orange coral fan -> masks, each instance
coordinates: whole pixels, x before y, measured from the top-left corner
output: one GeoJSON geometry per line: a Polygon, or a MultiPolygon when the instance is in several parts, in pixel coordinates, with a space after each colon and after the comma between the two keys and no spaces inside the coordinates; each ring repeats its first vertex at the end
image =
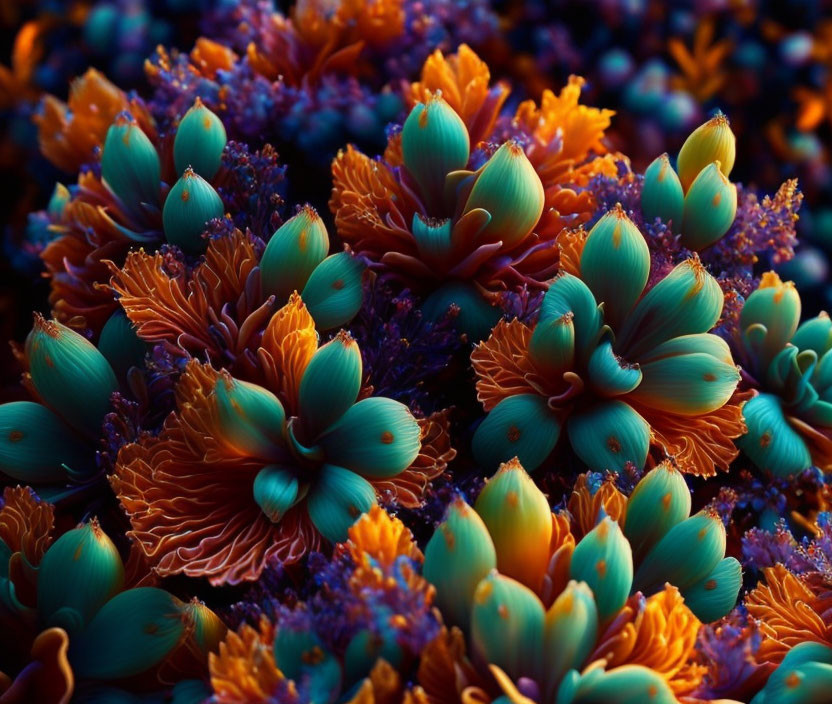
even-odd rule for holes
{"type": "MultiPolygon", "coordinates": [[[[256,704],[267,700],[286,679],[276,666],[273,653],[274,626],[263,616],[257,629],[245,624],[237,632],[229,631],[225,640],[220,644],[218,653],[210,653],[209,658],[210,681],[214,691],[214,696],[219,704],[256,704]]],[[[295,694],[294,685],[289,684],[290,692],[295,694]]]]}
{"type": "Polygon", "coordinates": [[[259,46],[252,42],[247,48],[249,63],[255,71],[274,81],[282,79],[292,85],[315,83],[323,73],[342,70],[348,72],[353,70],[364,46],[382,47],[401,35],[404,29],[405,13],[402,0],[351,0],[339,3],[334,9],[330,3],[319,0],[303,0],[295,4],[290,21],[276,13],[269,17],[272,31],[264,32],[265,45],[259,46]]]}
{"type": "Polygon", "coordinates": [[[52,505],[37,499],[29,488],[19,486],[15,488],[7,487],[3,493],[3,504],[0,510],[0,541],[6,545],[10,552],[8,568],[8,577],[14,586],[15,594],[18,601],[27,606],[34,606],[36,602],[36,568],[52,541],[52,531],[54,524],[54,509],[52,505]]]}
{"type": "MultiPolygon", "coordinates": [[[[308,500],[315,496],[321,449],[304,450],[295,438],[298,425],[300,381],[318,347],[314,322],[297,294],[271,318],[256,351],[265,387],[243,387],[242,391],[267,399],[272,391],[290,419],[286,428],[275,427],[268,431],[274,435],[289,434],[301,454],[297,458],[280,448],[247,443],[223,413],[216,391],[223,384],[227,395],[240,384],[228,374],[196,361],[189,362],[176,390],[178,412],[169,416],[159,437],[147,437],[121,449],[111,483],[132,523],[132,533],[158,575],[183,574],[208,577],[213,584],[235,583],[256,578],[271,559],[293,562],[320,545],[320,535],[307,510],[308,500]],[[285,467],[296,461],[304,465],[301,490],[295,502],[274,513],[268,513],[262,497],[255,500],[255,479],[272,466],[279,454],[285,467]]],[[[389,476],[390,472],[355,480],[374,492],[385,494],[406,506],[417,506],[430,479],[443,472],[454,451],[448,446],[447,419],[439,415],[420,421],[421,445],[405,462],[416,460],[400,475],[389,476]]],[[[230,401],[242,422],[266,422],[258,416],[249,416],[236,399],[230,401]]],[[[342,472],[338,457],[327,460],[342,472]]],[[[361,511],[353,504],[353,520],[361,511]]],[[[337,340],[350,341],[344,332],[337,340]]],[[[380,442],[392,443],[393,434],[380,442]]]]}
{"type": "Polygon", "coordinates": [[[611,625],[600,638],[599,644],[590,659],[603,658],[609,668],[627,664],[643,665],[662,675],[676,695],[680,697],[691,694],[698,687],[707,668],[697,664],[693,660],[698,632],[702,624],[687,607],[678,589],[671,585],[642,601],[637,595],[631,598],[611,625]],[[667,643],[674,643],[674,648],[668,648],[667,643]]]}
{"type": "Polygon", "coordinates": [[[733,50],[733,43],[727,39],[714,42],[715,25],[711,18],[699,23],[694,36],[693,48],[689,50],[682,40],[675,38],[668,40],[668,51],[676,61],[682,73],[674,77],[672,83],[674,88],[688,92],[701,103],[709,99],[723,87],[727,78],[723,63],[733,50]]]}
{"type": "Polygon", "coordinates": [[[758,620],[763,639],[755,658],[761,662],[779,663],[790,649],[801,642],[810,641],[832,646],[832,628],[826,616],[832,604],[830,585],[824,585],[819,575],[801,577],[791,573],[782,563],[764,570],[765,583],[761,583],[745,597],[745,605],[750,615],[758,620]]]}
{"type": "Polygon", "coordinates": [[[136,325],[137,335],[150,343],[163,343],[173,354],[183,356],[207,356],[218,363],[222,363],[245,378],[251,378],[257,365],[254,353],[259,345],[262,331],[271,314],[274,296],[264,298],[261,294],[258,260],[252,235],[235,230],[231,236],[211,239],[203,260],[188,275],[178,266],[171,267],[163,254],[150,255],[141,250],[130,252],[121,270],[110,262],[111,285],[128,317],[136,325]],[[219,330],[225,337],[220,342],[209,330],[219,330]]]}
{"type": "Polygon", "coordinates": [[[69,173],[75,173],[84,164],[92,161],[95,148],[102,145],[108,129],[118,114],[128,109],[147,134],[154,138],[153,120],[143,103],[138,98],[130,98],[95,69],[89,68],[85,74],[71,82],[68,99],[66,103],[51,95],[44,96],[41,111],[33,117],[38,127],[38,135],[41,153],[57,167],[69,173]]]}

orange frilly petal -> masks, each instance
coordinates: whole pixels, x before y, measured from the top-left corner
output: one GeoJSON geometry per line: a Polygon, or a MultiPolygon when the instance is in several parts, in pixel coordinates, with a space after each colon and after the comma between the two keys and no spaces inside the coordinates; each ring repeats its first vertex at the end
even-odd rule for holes
{"type": "Polygon", "coordinates": [[[423,555],[414,540],[411,532],[399,519],[391,515],[378,505],[374,505],[369,511],[361,516],[348,530],[348,540],[343,545],[356,563],[362,562],[367,555],[383,567],[391,567],[399,556],[404,556],[421,563],[423,555]]]}
{"type": "Polygon", "coordinates": [[[3,504],[0,510],[0,539],[12,553],[8,564],[9,577],[14,586],[16,598],[25,605],[33,607],[37,604],[37,586],[36,569],[52,541],[52,532],[54,525],[54,508],[51,504],[37,499],[28,487],[6,487],[3,493],[3,504]]]}
{"type": "Polygon", "coordinates": [[[200,74],[208,78],[214,78],[219,70],[229,71],[237,60],[237,56],[234,51],[227,47],[204,37],[199,37],[196,41],[195,45],[190,54],[191,63],[199,70],[200,74]]]}
{"type": "Polygon", "coordinates": [[[605,480],[593,495],[589,489],[587,474],[581,474],[577,479],[574,486],[573,492],[568,501],[568,509],[572,517],[572,532],[576,540],[579,540],[596,526],[601,510],[613,520],[623,525],[626,514],[627,498],[616,487],[613,478],[605,480]]]}
{"type": "Polygon", "coordinates": [[[461,44],[456,54],[445,56],[437,49],[426,61],[421,72],[420,81],[405,87],[405,97],[410,108],[418,102],[426,102],[431,95],[441,91],[442,97],[460,116],[468,128],[471,143],[474,147],[487,138],[493,129],[500,111],[509,93],[508,85],[501,82],[490,88],[490,72],[486,63],[467,45],[461,44]]]}
{"type": "Polygon", "coordinates": [[[438,636],[426,646],[422,653],[417,675],[417,680],[427,694],[431,704],[474,704],[474,702],[490,702],[491,698],[474,698],[484,693],[481,688],[482,679],[467,657],[464,634],[456,627],[449,629],[443,627],[438,636]]]}
{"type": "Polygon", "coordinates": [[[450,425],[447,411],[439,411],[426,418],[418,419],[421,431],[421,449],[413,463],[405,470],[396,476],[385,479],[369,480],[380,496],[394,501],[399,505],[406,508],[415,508],[420,506],[425,492],[430,482],[442,474],[447,468],[448,463],[456,457],[456,450],[451,446],[450,425]]]}
{"type": "Polygon", "coordinates": [[[726,471],[739,452],[732,441],[747,431],[742,414],[742,406],[753,395],[753,391],[737,391],[724,406],[708,414],[696,417],[684,417],[654,410],[628,399],[628,403],[647,420],[651,427],[654,444],[662,448],[662,454],[673,456],[681,472],[707,477],[716,475],[718,468],[726,471]]]}
{"type": "Polygon", "coordinates": [[[289,413],[297,413],[300,382],[306,367],[317,349],[318,340],[314,321],[297,293],[294,293],[286,304],[273,315],[264,332],[257,354],[264,379],[264,385],[281,398],[289,413]]]}
{"type": "Polygon", "coordinates": [[[368,677],[364,679],[355,695],[349,700],[348,704],[427,704],[431,701],[421,687],[406,688],[399,673],[388,663],[384,659],[379,659],[374,666],[368,677]]]}
{"type": "Polygon", "coordinates": [[[38,128],[38,135],[41,153],[57,167],[69,173],[77,172],[81,165],[92,160],[95,148],[102,145],[108,129],[118,114],[128,109],[146,133],[155,140],[155,134],[152,118],[144,105],[136,99],[131,99],[99,72],[91,68],[82,76],[72,81],[66,104],[51,95],[44,97],[41,110],[33,118],[38,128]]]}
{"type": "Polygon", "coordinates": [[[677,588],[667,584],[665,589],[647,598],[642,609],[639,605],[640,595],[633,596],[600,639],[600,644],[590,659],[605,659],[607,670],[624,665],[642,665],[660,674],[679,698],[693,692],[700,684],[707,668],[694,662],[696,638],[702,624],[688,608],[677,588]]]}
{"type": "Polygon", "coordinates": [[[538,393],[545,381],[537,372],[527,353],[532,331],[527,325],[516,319],[510,322],[502,320],[496,325],[488,339],[475,347],[471,355],[472,366],[477,375],[477,397],[486,412],[490,411],[503,399],[514,395],[528,393],[538,393]]]}
{"type": "Polygon", "coordinates": [[[218,652],[209,654],[209,665],[211,685],[214,691],[214,699],[220,704],[256,704],[270,700],[281,684],[285,682],[290,694],[297,696],[293,683],[287,680],[277,667],[274,659],[273,650],[275,631],[273,625],[263,616],[257,629],[245,623],[237,632],[229,631],[224,641],[220,643],[218,652]]]}
{"type": "Polygon", "coordinates": [[[755,658],[760,662],[779,663],[790,649],[801,642],[812,641],[832,647],[832,627],[822,615],[830,605],[821,603],[821,599],[804,579],[789,572],[783,564],[764,569],[764,579],[746,596],[745,605],[751,617],[757,620],[763,638],[755,658]]]}

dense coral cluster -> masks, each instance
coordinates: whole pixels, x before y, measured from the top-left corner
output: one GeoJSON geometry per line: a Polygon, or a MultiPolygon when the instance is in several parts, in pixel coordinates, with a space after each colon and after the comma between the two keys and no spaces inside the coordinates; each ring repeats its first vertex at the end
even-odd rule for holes
{"type": "MultiPolygon", "coordinates": [[[[10,266],[21,276],[43,273],[30,332],[9,330],[13,353],[0,405],[0,702],[155,702],[235,704],[627,704],[827,702],[832,681],[832,441],[832,322],[817,308],[797,227],[804,194],[790,171],[776,184],[741,183],[756,166],[745,103],[730,92],[748,59],[712,18],[783,44],[789,31],[736,9],[642,10],[617,3],[592,3],[610,36],[584,33],[579,13],[567,32],[556,13],[573,3],[412,0],[300,0],[282,11],[266,0],[201,4],[199,37],[183,30],[151,52],[145,31],[135,31],[144,79],[105,61],[78,74],[67,90],[41,97],[36,69],[49,58],[43,32],[78,21],[101,57],[113,55],[143,3],[81,3],[78,17],[45,14],[20,32],[10,70],[0,71],[0,87],[27,105],[42,157],[58,171],[22,230],[9,217],[10,266]],[[653,39],[664,16],[673,20],[666,42],[675,71],[613,49],[634,26],[653,39]],[[574,41],[584,34],[607,48],[584,64],[574,41]]],[[[796,130],[818,130],[828,111],[818,80],[796,89],[796,130]]],[[[824,63],[825,24],[808,41],[813,62],[824,63]]],[[[189,21],[184,7],[152,8],[161,18],[189,21]]],[[[794,36],[784,49],[792,68],[802,50],[794,36]]]]}

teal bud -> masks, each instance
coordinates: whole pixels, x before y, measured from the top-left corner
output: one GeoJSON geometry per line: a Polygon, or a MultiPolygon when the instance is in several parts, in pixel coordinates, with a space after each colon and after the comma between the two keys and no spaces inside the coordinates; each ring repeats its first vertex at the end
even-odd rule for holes
{"type": "Polygon", "coordinates": [[[94,345],[73,330],[55,321],[47,321],[42,317],[36,314],[33,328],[25,342],[25,355],[33,385],[38,395],[46,404],[59,413],[66,422],[89,437],[97,438],[100,433],[103,418],[110,411],[110,395],[118,389],[118,381],[108,361],[94,345]]]}
{"type": "Polygon", "coordinates": [[[342,330],[330,341],[316,351],[305,370],[300,383],[299,396],[300,417],[304,428],[310,440],[315,438],[323,431],[344,415],[349,408],[354,405],[360,391],[363,373],[361,353],[356,342],[347,332],[342,330]]]}
{"type": "Polygon", "coordinates": [[[468,130],[459,115],[439,95],[430,98],[425,104],[419,103],[413,108],[404,123],[401,134],[402,154],[405,167],[416,182],[430,214],[439,215],[445,210],[444,193],[446,175],[451,172],[464,169],[468,163],[470,145],[468,130]]]}
{"type": "Polygon", "coordinates": [[[190,635],[191,643],[206,659],[210,652],[216,652],[227,633],[227,628],[220,618],[202,602],[194,598],[187,603],[181,605],[185,620],[193,627],[190,635]]]}
{"type": "Polygon", "coordinates": [[[378,659],[383,659],[394,667],[399,667],[404,654],[396,639],[397,634],[395,629],[389,625],[389,618],[375,631],[365,628],[356,633],[350,641],[344,654],[344,674],[346,683],[352,684],[368,676],[378,659]]]}
{"type": "Polygon", "coordinates": [[[709,413],[722,407],[732,397],[741,376],[735,364],[720,361],[709,354],[693,353],[665,357],[641,364],[642,381],[632,393],[632,398],[651,408],[684,416],[696,416],[709,413]]]}
{"type": "Polygon", "coordinates": [[[715,162],[720,163],[720,170],[726,177],[730,175],[735,161],[736,151],[736,139],[732,131],[728,120],[725,115],[720,112],[711,119],[697,128],[688,136],[679,153],[677,160],[677,166],[680,181],[686,193],[703,169],[715,162]]]}
{"type": "Polygon", "coordinates": [[[696,251],[704,249],[722,238],[734,222],[737,208],[737,189],[720,170],[719,163],[715,162],[704,168],[692,183],[684,199],[681,242],[687,248],[696,251]]]}
{"type": "Polygon", "coordinates": [[[317,529],[331,543],[342,542],[347,539],[349,527],[364,513],[368,511],[376,502],[376,494],[374,488],[367,480],[355,473],[344,468],[329,464],[320,467],[316,481],[307,497],[307,506],[310,518],[317,529]]]}
{"type": "Polygon", "coordinates": [[[517,460],[512,460],[502,465],[496,474],[484,486],[475,503],[475,509],[485,524],[493,542],[497,558],[497,569],[503,574],[513,578],[537,592],[541,590],[545,573],[549,562],[552,530],[552,515],[547,499],[517,460]]]}
{"type": "Polygon", "coordinates": [[[739,562],[734,557],[726,557],[720,561],[714,569],[703,579],[685,590],[683,595],[686,604],[702,623],[711,623],[727,615],[735,606],[738,594],[742,584],[742,570],[739,562]]]}
{"type": "Polygon", "coordinates": [[[52,411],[40,404],[27,401],[18,401],[0,405],[0,473],[26,484],[58,483],[67,480],[67,467],[81,474],[93,468],[94,462],[91,449],[52,411]]]}
{"type": "Polygon", "coordinates": [[[598,610],[599,621],[604,624],[615,615],[623,606],[629,595],[633,580],[633,565],[631,548],[616,521],[606,516],[588,534],[583,537],[574,550],[570,568],[570,578],[585,582],[592,591],[598,610]]]}
{"type": "Polygon", "coordinates": [[[598,614],[593,593],[585,583],[570,581],[546,613],[544,625],[544,681],[546,693],[543,701],[553,701],[557,688],[568,671],[573,669],[580,670],[595,646],[598,627],[598,614]]]}
{"type": "Polygon", "coordinates": [[[625,321],[616,340],[615,349],[631,361],[637,361],[661,343],[683,335],[705,333],[712,329],[722,313],[724,297],[718,282],[706,270],[696,257],[680,263],[663,279],[650,289],[636,305],[625,321]]]}
{"type": "Polygon", "coordinates": [[[667,583],[674,585],[683,592],[709,575],[724,557],[726,545],[726,533],[725,528],[718,516],[707,511],[702,511],[672,527],[647,554],[636,572],[633,588],[648,594],[658,591],[667,583]]]}
{"type": "Polygon", "coordinates": [[[69,658],[76,676],[85,679],[113,679],[135,676],[160,663],[180,644],[186,633],[182,602],[163,590],[151,587],[141,587],[121,592],[108,601],[98,612],[86,628],[70,641],[69,658]]]}
{"type": "Polygon", "coordinates": [[[574,451],[588,467],[594,471],[621,471],[629,461],[639,468],[643,467],[649,450],[650,436],[650,427],[646,420],[627,403],[617,400],[601,402],[572,414],[569,419],[567,425],[570,443],[574,451]]]}
{"type": "Polygon", "coordinates": [[[266,460],[280,460],[285,457],[285,442],[284,438],[285,412],[279,399],[267,389],[251,383],[235,379],[226,372],[221,372],[217,379],[214,390],[217,413],[217,438],[227,450],[242,457],[258,458],[266,460]]]}
{"type": "Polygon", "coordinates": [[[65,208],[71,199],[71,195],[67,187],[60,183],[56,183],[47,206],[47,211],[50,217],[54,219],[59,219],[63,214],[65,208]]]}
{"type": "Polygon", "coordinates": [[[544,191],[540,178],[520,145],[511,140],[501,146],[478,172],[464,208],[463,214],[479,208],[486,210],[492,218],[479,235],[479,242],[501,242],[506,250],[510,249],[528,236],[536,225],[543,211],[544,201],[544,191]]]}
{"type": "Polygon", "coordinates": [[[157,209],[160,202],[161,168],[158,154],[153,144],[134,119],[126,113],[121,113],[108,129],[101,156],[101,173],[103,181],[133,214],[144,214],[143,204],[157,209]]]}
{"type": "Polygon", "coordinates": [[[275,465],[266,465],[257,473],[253,486],[254,499],[271,522],[278,523],[292,506],[297,502],[299,495],[299,483],[295,474],[291,469],[275,465]]]}
{"type": "Polygon", "coordinates": [[[581,675],[574,671],[563,683],[558,692],[555,704],[677,704],[678,700],[662,675],[654,670],[638,665],[623,665],[610,670],[597,667],[588,669],[581,675]]]}
{"type": "Polygon", "coordinates": [[[572,370],[574,366],[575,348],[575,333],[573,321],[574,316],[569,312],[559,318],[539,321],[535,327],[529,342],[529,354],[537,367],[550,380],[560,380],[564,372],[572,370]]]}
{"type": "Polygon", "coordinates": [[[825,704],[829,699],[829,693],[832,688],[832,648],[820,643],[807,641],[799,643],[787,652],[781,663],[770,676],[764,688],[751,700],[751,704],[825,704]]]}
{"type": "Polygon", "coordinates": [[[631,364],[622,359],[616,354],[610,341],[603,341],[595,349],[590,357],[587,369],[588,378],[594,390],[601,396],[614,397],[628,393],[637,387],[642,379],[642,373],[638,364],[631,364]]]}
{"type": "Polygon", "coordinates": [[[189,167],[171,189],[165,201],[163,212],[163,226],[165,235],[169,243],[179,246],[187,253],[199,253],[206,248],[207,242],[202,236],[208,222],[215,218],[221,218],[225,210],[220,196],[210,184],[189,167]]]}
{"type": "Polygon", "coordinates": [[[477,462],[483,469],[493,470],[501,463],[516,457],[529,472],[539,467],[554,448],[560,435],[561,423],[548,406],[545,398],[536,394],[518,394],[503,399],[489,413],[475,431],[472,443],[473,454],[477,462]]]}
{"type": "Polygon", "coordinates": [[[703,333],[678,336],[662,343],[641,357],[643,363],[668,357],[691,354],[704,354],[709,355],[718,361],[733,366],[734,363],[730,348],[725,340],[714,334],[703,333]]]}
{"type": "Polygon", "coordinates": [[[496,551],[486,526],[481,517],[460,497],[451,503],[444,521],[438,527],[426,546],[423,575],[436,589],[436,600],[441,611],[450,623],[457,625],[468,633],[474,592],[477,586],[497,565],[496,551]]]}
{"type": "Polygon", "coordinates": [[[48,549],[41,562],[38,573],[38,610],[42,627],[62,627],[73,635],[84,628],[103,605],[124,588],[124,566],[115,546],[96,521],[93,521],[66,532],[48,549]]]}
{"type": "Polygon", "coordinates": [[[310,704],[331,704],[336,700],[341,687],[341,668],[337,661],[325,648],[319,637],[312,631],[288,627],[278,629],[275,639],[273,649],[276,665],[286,677],[298,683],[303,682],[308,684],[307,696],[310,704]]]}
{"type": "Polygon", "coordinates": [[[799,473],[811,466],[812,462],[811,454],[806,443],[798,432],[792,428],[786,417],[780,400],[777,396],[769,394],[759,394],[747,402],[743,407],[743,415],[748,431],[736,441],[737,446],[761,469],[781,477],[786,477],[799,473]]]}
{"type": "Polygon", "coordinates": [[[394,476],[408,468],[416,458],[421,448],[421,431],[418,423],[406,406],[389,398],[373,397],[364,399],[353,405],[321,436],[320,441],[328,459],[361,474],[375,478],[386,478],[394,476]]]}
{"type": "Polygon", "coordinates": [[[576,354],[585,363],[600,334],[602,325],[601,316],[597,303],[591,291],[581,279],[566,273],[562,272],[551,281],[542,301],[540,314],[538,323],[558,318],[568,313],[572,313],[575,333],[576,354]]]}
{"type": "Polygon", "coordinates": [[[791,343],[801,351],[810,350],[815,351],[819,358],[832,348],[832,323],[827,313],[822,312],[817,316],[807,320],[799,326],[791,339],[791,343]]]}
{"type": "Polygon", "coordinates": [[[324,223],[313,207],[306,205],[294,216],[285,222],[272,236],[267,245],[260,262],[262,288],[264,296],[275,295],[278,301],[286,301],[294,291],[303,291],[312,273],[326,257],[329,249],[329,239],[324,223]]]}
{"type": "Polygon", "coordinates": [[[679,178],[665,153],[655,159],[645,171],[641,197],[641,205],[644,217],[647,222],[653,222],[657,217],[665,224],[670,226],[671,231],[678,234],[681,228],[684,202],[684,193],[679,178]]]}
{"type": "Polygon", "coordinates": [[[319,329],[327,330],[347,324],[357,313],[361,306],[363,297],[362,278],[364,267],[357,258],[346,252],[342,252],[325,258],[312,272],[301,293],[301,297],[319,329]]]}
{"type": "Polygon", "coordinates": [[[751,344],[751,351],[759,360],[759,368],[763,373],[768,365],[796,333],[801,315],[801,302],[799,294],[792,282],[782,282],[775,272],[766,272],[762,277],[760,287],[747,298],[740,313],[740,330],[745,331],[754,326],[760,325],[764,327],[762,339],[758,344],[751,344]]]}
{"type": "Polygon", "coordinates": [[[117,309],[105,324],[99,337],[98,348],[110,364],[118,378],[124,380],[130,368],[135,366],[140,367],[143,363],[147,348],[146,343],[138,337],[135,328],[122,309],[117,309]]]}
{"type": "Polygon", "coordinates": [[[489,302],[475,286],[468,282],[452,280],[441,285],[426,298],[421,309],[425,319],[432,322],[437,322],[447,314],[453,314],[457,330],[466,335],[471,342],[479,342],[487,337],[502,315],[502,310],[489,302]]]}
{"type": "Polygon", "coordinates": [[[650,254],[646,241],[636,226],[628,217],[619,204],[600,219],[589,232],[580,258],[581,277],[593,293],[596,301],[604,304],[604,318],[615,330],[621,324],[632,307],[641,295],[648,278],[650,269],[650,254]]]}
{"type": "Polygon", "coordinates": [[[450,219],[444,219],[428,218],[417,212],[413,216],[411,231],[421,258],[430,265],[445,268],[449,261],[453,247],[452,232],[452,223],[450,219]]]}
{"type": "Polygon", "coordinates": [[[227,140],[225,128],[219,118],[197,97],[193,105],[185,114],[179,124],[174,141],[174,160],[177,174],[182,174],[189,166],[204,179],[211,180],[220,168],[222,154],[227,140]]]}
{"type": "Polygon", "coordinates": [[[635,487],[627,503],[627,511],[624,533],[632,548],[635,561],[638,564],[652,547],[673,527],[689,517],[691,506],[691,496],[683,475],[669,462],[665,461],[645,474],[635,487]]]}
{"type": "Polygon", "coordinates": [[[475,590],[471,621],[471,639],[474,651],[489,664],[498,666],[515,681],[521,677],[528,677],[538,682],[542,674],[544,611],[540,599],[526,586],[495,571],[482,580],[475,590]]]}

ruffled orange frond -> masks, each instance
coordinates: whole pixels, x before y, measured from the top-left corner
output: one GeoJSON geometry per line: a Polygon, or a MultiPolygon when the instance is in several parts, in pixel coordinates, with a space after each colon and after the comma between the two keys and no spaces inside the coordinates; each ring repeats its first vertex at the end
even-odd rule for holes
{"type": "Polygon", "coordinates": [[[579,540],[596,526],[602,509],[605,515],[616,521],[623,527],[626,514],[627,498],[616,487],[613,479],[609,479],[603,482],[593,495],[588,485],[588,474],[582,474],[576,480],[572,494],[569,499],[567,507],[572,517],[572,532],[576,540],[579,540]]]}
{"type": "Polygon", "coordinates": [[[149,342],[167,342],[184,350],[200,352],[213,349],[215,345],[208,332],[210,322],[208,313],[209,305],[205,290],[197,285],[189,284],[183,275],[173,275],[167,272],[165,257],[160,252],[150,255],[141,250],[128,253],[124,266],[120,269],[111,264],[112,277],[109,284],[119,297],[119,302],[141,338],[149,342]]]}
{"type": "Polygon", "coordinates": [[[528,393],[539,393],[540,385],[545,382],[536,371],[527,353],[532,331],[527,325],[516,319],[510,322],[502,320],[496,325],[488,339],[475,347],[471,355],[471,361],[478,378],[476,383],[477,397],[486,412],[490,411],[503,399],[514,395],[528,393]]]}
{"type": "Polygon", "coordinates": [[[0,108],[7,110],[22,100],[36,100],[39,90],[32,80],[34,72],[44,53],[46,33],[54,26],[54,19],[45,16],[40,18],[24,23],[16,35],[12,49],[10,68],[0,65],[0,108]]]}
{"type": "Polygon", "coordinates": [[[765,582],[761,582],[746,597],[745,604],[749,614],[758,621],[763,638],[756,656],[757,661],[779,663],[790,649],[801,642],[812,641],[832,647],[832,626],[824,620],[822,607],[817,596],[801,578],[788,571],[783,564],[764,569],[765,582]]]}
{"type": "Polygon", "coordinates": [[[333,46],[348,44],[361,40],[372,46],[381,46],[401,35],[404,29],[405,13],[403,0],[348,0],[338,3],[334,12],[332,3],[325,0],[304,0],[295,4],[292,14],[293,24],[300,36],[308,43],[314,46],[328,45],[333,46]]]}
{"type": "Polygon", "coordinates": [[[136,99],[131,99],[99,72],[91,68],[82,76],[72,81],[66,104],[49,94],[44,98],[41,110],[32,117],[38,128],[39,145],[43,155],[59,168],[69,173],[77,172],[81,165],[93,160],[95,148],[102,145],[108,129],[120,112],[129,110],[152,141],[156,137],[151,116],[143,104],[136,99]]]}
{"type": "Polygon", "coordinates": [[[361,516],[348,530],[348,539],[344,546],[356,562],[361,562],[365,555],[371,557],[383,567],[390,567],[398,557],[405,556],[418,562],[423,561],[423,556],[415,542],[411,533],[401,521],[376,504],[369,511],[361,516]]]}
{"type": "Polygon", "coordinates": [[[460,116],[468,128],[471,144],[475,146],[485,139],[493,129],[500,111],[509,93],[508,85],[501,82],[490,88],[490,72],[486,63],[467,45],[461,44],[456,54],[445,56],[438,49],[426,60],[421,72],[420,81],[411,84],[404,90],[409,109],[418,102],[426,102],[433,93],[441,92],[442,97],[460,116]]]}
{"type": "Polygon", "coordinates": [[[544,580],[541,598],[547,609],[567,586],[570,579],[570,571],[572,555],[576,544],[576,538],[572,531],[572,525],[569,514],[565,511],[552,514],[552,536],[550,542],[550,557],[544,580]]]}
{"type": "Polygon", "coordinates": [[[722,65],[733,50],[733,43],[727,39],[714,42],[715,27],[713,19],[706,19],[700,23],[695,33],[693,45],[690,50],[681,39],[671,38],[668,43],[668,51],[678,64],[681,74],[673,77],[671,83],[674,88],[690,93],[701,103],[705,102],[721,89],[727,79],[727,75],[722,65]]]}
{"type": "Polygon", "coordinates": [[[642,665],[660,674],[679,698],[690,694],[699,686],[707,668],[694,662],[696,638],[702,624],[684,603],[683,598],[676,587],[667,584],[664,590],[651,596],[640,607],[638,595],[631,597],[613,623],[601,637],[600,644],[590,659],[604,659],[608,670],[623,665],[642,665]]]}
{"type": "Polygon", "coordinates": [[[605,132],[609,127],[615,111],[590,107],[579,103],[581,91],[586,80],[573,74],[558,95],[549,90],[543,92],[539,109],[533,100],[526,100],[518,106],[514,119],[542,144],[548,144],[558,137],[563,143],[557,155],[559,161],[583,162],[591,153],[604,154],[607,150],[602,140],[605,132]]]}
{"type": "Polygon", "coordinates": [[[645,418],[651,427],[653,442],[666,454],[673,457],[682,472],[704,477],[715,476],[718,468],[726,471],[739,452],[732,440],[747,432],[742,413],[742,406],[753,395],[754,391],[736,392],[724,406],[706,415],[694,417],[686,417],[654,410],[628,399],[628,403],[645,418]]]}
{"type": "Polygon", "coordinates": [[[37,582],[36,569],[53,539],[52,532],[54,525],[54,507],[47,502],[37,499],[29,488],[19,486],[6,488],[3,493],[3,504],[0,510],[0,540],[7,546],[11,553],[7,568],[9,578],[14,585],[16,598],[25,605],[35,607],[37,599],[37,582]]]}
{"type": "Polygon", "coordinates": [[[280,397],[289,412],[294,413],[297,409],[300,382],[306,367],[317,349],[318,340],[314,321],[297,293],[293,293],[286,305],[273,315],[264,332],[257,354],[268,388],[280,397]]]}
{"type": "Polygon", "coordinates": [[[417,674],[418,681],[428,695],[431,704],[459,704],[463,701],[472,704],[476,701],[488,702],[490,699],[477,700],[464,698],[466,690],[478,689],[482,682],[481,678],[466,656],[465,638],[459,628],[455,627],[448,629],[443,627],[438,636],[426,646],[422,653],[417,674]]]}
{"type": "Polygon", "coordinates": [[[381,162],[371,159],[350,145],[338,153],[332,164],[333,188],[329,204],[340,237],[356,251],[369,252],[379,258],[391,250],[413,255],[416,251],[415,241],[410,233],[412,218],[418,207],[411,197],[402,188],[391,171],[381,162]]]}
{"type": "Polygon", "coordinates": [[[5,704],[28,704],[32,702],[42,702],[52,704],[68,704],[72,698],[74,687],[74,675],[68,659],[69,639],[67,632],[60,628],[51,628],[39,633],[30,650],[31,662],[14,680],[0,672],[0,700],[5,704]]]}
{"type": "Polygon", "coordinates": [[[199,37],[196,41],[194,47],[190,53],[191,62],[199,71],[201,75],[213,79],[219,70],[230,71],[238,58],[234,51],[227,47],[204,37],[199,37]]]}
{"type": "Polygon", "coordinates": [[[453,460],[458,452],[451,445],[450,422],[446,411],[439,411],[424,419],[418,419],[421,431],[421,446],[420,451],[413,463],[406,470],[391,478],[370,480],[379,495],[385,499],[390,500],[405,508],[415,508],[421,506],[424,494],[431,481],[441,475],[447,468],[448,463],[453,460]]]}
{"type": "Polygon", "coordinates": [[[176,389],[181,416],[170,414],[159,437],[146,437],[121,449],[110,482],[131,522],[130,536],[136,540],[156,572],[163,576],[178,574],[207,577],[212,584],[236,583],[257,578],[271,560],[296,561],[308,550],[316,550],[320,539],[304,509],[297,507],[290,509],[277,525],[269,521],[252,497],[253,481],[263,462],[241,457],[230,457],[213,436],[214,408],[209,395],[218,374],[207,365],[190,362],[176,389]]]}
{"type": "Polygon", "coordinates": [[[556,240],[559,253],[559,264],[560,270],[577,277],[580,277],[580,261],[587,236],[587,232],[582,228],[577,229],[563,230],[557,235],[556,240]]]}
{"type": "Polygon", "coordinates": [[[270,700],[281,684],[285,683],[291,696],[297,696],[294,684],[287,680],[277,667],[274,659],[273,648],[275,629],[266,618],[262,616],[258,630],[247,624],[242,625],[237,632],[229,631],[224,641],[220,643],[218,653],[210,653],[209,658],[210,681],[214,692],[214,699],[220,704],[256,704],[270,700]]]}
{"type": "Polygon", "coordinates": [[[406,689],[401,677],[395,669],[383,659],[378,659],[368,677],[363,680],[355,695],[349,700],[348,704],[429,704],[430,700],[422,688],[406,689]]]}

